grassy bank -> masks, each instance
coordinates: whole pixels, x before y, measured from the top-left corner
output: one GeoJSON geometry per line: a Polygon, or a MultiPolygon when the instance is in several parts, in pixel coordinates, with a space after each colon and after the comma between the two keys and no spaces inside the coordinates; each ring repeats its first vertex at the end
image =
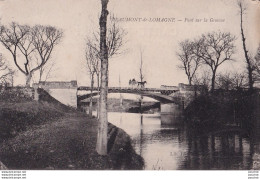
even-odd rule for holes
{"type": "Polygon", "coordinates": [[[66,112],[73,111],[73,109],[61,104],[50,96],[44,91],[40,89],[40,99],[38,102],[31,99],[15,95],[8,92],[5,94],[1,95],[2,97],[0,100],[0,142],[9,138],[16,136],[20,132],[29,129],[34,126],[40,125],[49,122],[54,121],[60,117],[62,117],[66,112]]]}
{"type": "Polygon", "coordinates": [[[142,169],[144,164],[142,158],[135,153],[131,145],[131,141],[128,135],[123,131],[109,124],[109,154],[106,156],[101,156],[97,154],[95,149],[97,133],[97,120],[61,104],[52,98],[45,91],[40,91],[40,101],[36,102],[28,99],[17,102],[13,101],[1,101],[1,131],[0,160],[10,169],[142,169]]]}
{"type": "Polygon", "coordinates": [[[19,134],[15,137],[6,141],[1,144],[0,151],[1,161],[10,169],[142,169],[142,158],[136,154],[131,147],[130,138],[123,132],[119,128],[114,140],[110,140],[110,145],[111,145],[108,156],[101,156],[97,154],[95,149],[97,132],[97,123],[95,118],[89,118],[83,114],[73,113],[75,114],[68,114],[57,120],[28,130],[19,134]]]}

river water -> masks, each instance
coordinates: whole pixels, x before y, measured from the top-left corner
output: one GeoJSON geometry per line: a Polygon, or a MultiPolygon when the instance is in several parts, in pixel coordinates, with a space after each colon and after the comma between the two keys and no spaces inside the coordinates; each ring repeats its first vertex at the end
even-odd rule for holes
{"type": "Polygon", "coordinates": [[[111,112],[107,114],[109,122],[125,130],[131,137],[133,146],[137,154],[141,155],[145,161],[145,169],[150,170],[178,170],[182,169],[186,170],[197,169],[201,169],[205,170],[210,169],[219,169],[223,170],[228,169],[242,169],[247,170],[251,168],[253,161],[252,159],[256,145],[259,146],[259,141],[257,142],[244,134],[232,133],[232,132],[208,134],[208,135],[193,134],[185,124],[170,126],[161,125],[160,114],[149,114],[123,113],[111,112]]]}

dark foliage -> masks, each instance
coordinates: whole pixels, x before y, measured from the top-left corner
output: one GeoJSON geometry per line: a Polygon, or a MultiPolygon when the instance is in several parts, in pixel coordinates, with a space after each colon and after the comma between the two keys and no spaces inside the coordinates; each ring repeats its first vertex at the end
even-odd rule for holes
{"type": "Polygon", "coordinates": [[[252,117],[253,119],[254,103],[254,96],[252,92],[245,91],[239,90],[228,91],[224,90],[215,90],[214,93],[206,95],[202,95],[198,97],[186,108],[185,113],[186,119],[194,124],[208,128],[212,129],[213,128],[218,128],[216,129],[222,128],[225,126],[234,126],[245,129],[250,130],[253,124],[252,117]]]}

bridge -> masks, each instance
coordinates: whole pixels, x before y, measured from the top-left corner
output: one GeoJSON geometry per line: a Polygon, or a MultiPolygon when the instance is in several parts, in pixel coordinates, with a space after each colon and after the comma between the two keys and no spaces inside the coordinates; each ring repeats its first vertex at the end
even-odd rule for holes
{"type": "MultiPolygon", "coordinates": [[[[118,87],[109,87],[108,89],[108,93],[126,93],[140,95],[152,98],[160,102],[161,123],[164,124],[173,124],[177,123],[182,119],[183,115],[182,116],[184,105],[184,95],[182,95],[191,89],[184,89],[182,84],[177,87],[175,86],[163,86],[162,84],[161,88],[140,88],[118,87]]],[[[80,108],[82,101],[89,98],[92,96],[100,95],[99,94],[98,88],[94,87],[92,90],[92,93],[90,93],[91,89],[91,87],[83,86],[77,88],[77,103],[80,108]],[[86,94],[78,94],[81,92],[89,92],[86,94]]]]}
{"type": "MultiPolygon", "coordinates": [[[[168,95],[171,95],[180,90],[177,87],[172,89],[151,88],[136,88],[118,87],[109,87],[108,89],[108,93],[127,93],[140,95],[152,98],[161,102],[166,103],[177,103],[178,99],[177,101],[176,97],[170,96],[168,95]]],[[[98,88],[94,87],[92,90],[93,90],[92,95],[91,93],[82,95],[78,95],[77,93],[77,98],[79,103],[83,100],[92,97],[90,96],[94,96],[99,95],[98,88]]],[[[90,87],[78,87],[78,92],[81,91],[91,91],[91,89],[90,87]]]]}
{"type": "MultiPolygon", "coordinates": [[[[126,93],[140,95],[152,98],[160,102],[161,118],[162,124],[172,124],[179,120],[182,116],[183,108],[193,99],[189,96],[194,96],[195,92],[201,90],[197,88],[199,87],[194,88],[194,86],[186,85],[181,83],[177,86],[167,86],[163,85],[159,88],[149,88],[127,87],[108,87],[108,93],[126,93]]],[[[99,95],[98,88],[94,87],[92,90],[92,95],[90,92],[91,88],[87,86],[78,86],[76,81],[65,82],[61,81],[54,81],[50,82],[42,82],[33,84],[33,88],[42,88],[49,92],[51,96],[52,96],[64,104],[80,108],[85,100],[93,96],[99,95]]]]}

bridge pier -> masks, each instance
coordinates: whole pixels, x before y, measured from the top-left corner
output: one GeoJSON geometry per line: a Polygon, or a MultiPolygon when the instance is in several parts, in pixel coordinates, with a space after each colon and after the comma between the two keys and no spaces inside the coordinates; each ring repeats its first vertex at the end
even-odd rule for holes
{"type": "Polygon", "coordinates": [[[162,103],[161,101],[160,105],[161,109],[161,124],[164,125],[169,125],[180,124],[182,122],[183,118],[183,111],[182,106],[179,105],[174,103],[162,103]]]}

